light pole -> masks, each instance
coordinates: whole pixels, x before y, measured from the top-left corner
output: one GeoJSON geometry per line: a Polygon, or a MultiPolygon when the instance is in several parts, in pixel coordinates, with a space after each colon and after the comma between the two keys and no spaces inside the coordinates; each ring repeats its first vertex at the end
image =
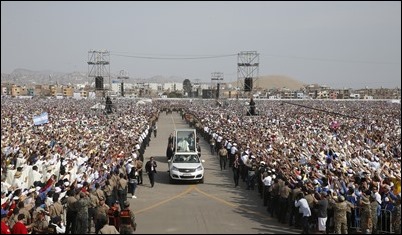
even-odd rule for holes
{"type": "Polygon", "coordinates": [[[213,85],[213,81],[217,81],[217,88],[216,95],[216,99],[219,99],[220,83],[221,82],[218,82],[223,80],[223,73],[221,72],[215,72],[211,73],[211,89],[213,85]]]}
{"type": "Polygon", "coordinates": [[[121,92],[121,96],[124,97],[124,84],[123,80],[127,80],[129,77],[128,78],[128,73],[126,71],[122,70],[121,70],[118,77],[116,78],[120,80],[121,80],[121,85],[120,90],[121,92]]]}

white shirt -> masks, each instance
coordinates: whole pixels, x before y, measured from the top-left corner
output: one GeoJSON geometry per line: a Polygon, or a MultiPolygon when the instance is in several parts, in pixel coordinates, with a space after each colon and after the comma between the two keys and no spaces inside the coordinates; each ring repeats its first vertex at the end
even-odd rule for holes
{"type": "Polygon", "coordinates": [[[230,150],[231,154],[234,155],[238,150],[236,146],[232,146],[230,150]]]}
{"type": "Polygon", "coordinates": [[[271,186],[272,184],[272,178],[269,174],[269,176],[265,177],[262,182],[263,182],[265,186],[271,186]]]}
{"type": "Polygon", "coordinates": [[[12,185],[14,188],[15,189],[23,189],[24,183],[20,178],[22,177],[22,176],[19,178],[15,178],[12,185]]]}
{"type": "Polygon", "coordinates": [[[242,160],[245,165],[246,163],[247,162],[249,158],[248,155],[244,154],[246,155],[242,155],[241,157],[241,161],[242,160]]]}
{"type": "Polygon", "coordinates": [[[226,147],[226,148],[229,152],[230,150],[232,146],[233,145],[229,142],[227,142],[226,147]]]}
{"type": "Polygon", "coordinates": [[[299,207],[299,212],[302,213],[303,213],[303,217],[310,217],[311,215],[311,211],[308,204],[307,200],[304,198],[301,199],[297,201],[296,199],[295,203],[295,207],[299,207]]]}
{"type": "Polygon", "coordinates": [[[61,223],[61,227],[58,226],[58,225],[51,223],[51,224],[55,226],[56,230],[57,233],[60,234],[64,234],[65,233],[65,229],[66,229],[63,223],[61,223]]]}
{"type": "Polygon", "coordinates": [[[127,175],[130,174],[131,170],[133,166],[130,161],[128,164],[127,162],[126,169],[127,175]]]}
{"type": "MultiPolygon", "coordinates": [[[[9,199],[9,197],[3,197],[5,198],[1,198],[1,205],[2,205],[8,201],[9,199]]],[[[6,192],[7,192],[7,191],[6,190],[6,192]]]]}
{"type": "Polygon", "coordinates": [[[1,191],[4,192],[8,192],[10,187],[11,187],[11,184],[10,184],[6,182],[1,182],[1,191]]]}
{"type": "Polygon", "coordinates": [[[35,181],[38,181],[43,182],[42,176],[44,176],[36,170],[32,170],[31,174],[29,175],[30,177],[28,179],[28,185],[29,187],[32,186],[35,181]]]}

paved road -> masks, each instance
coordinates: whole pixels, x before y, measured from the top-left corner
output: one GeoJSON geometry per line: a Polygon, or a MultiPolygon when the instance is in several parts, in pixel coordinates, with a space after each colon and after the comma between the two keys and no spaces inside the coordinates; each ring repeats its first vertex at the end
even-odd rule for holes
{"type": "Polygon", "coordinates": [[[136,233],[148,234],[152,233],[201,234],[214,234],[267,233],[275,234],[280,233],[300,233],[300,230],[291,229],[278,223],[268,215],[257,192],[245,190],[245,184],[241,182],[240,186],[235,189],[230,168],[220,171],[219,162],[216,156],[210,155],[208,143],[201,138],[202,159],[206,160],[204,164],[205,170],[205,180],[204,184],[187,183],[169,184],[167,161],[165,155],[168,137],[176,128],[188,128],[188,126],[178,113],[169,114],[161,113],[158,123],[158,133],[156,138],[152,137],[150,145],[146,150],[144,157],[144,163],[153,155],[158,165],[154,188],[150,188],[148,176],[144,174],[144,185],[137,187],[137,199],[130,199],[131,207],[136,215],[138,227],[136,233]]]}

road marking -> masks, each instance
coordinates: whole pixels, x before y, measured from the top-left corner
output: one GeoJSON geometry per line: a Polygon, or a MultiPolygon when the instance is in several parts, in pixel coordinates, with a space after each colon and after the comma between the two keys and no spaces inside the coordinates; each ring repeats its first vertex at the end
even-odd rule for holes
{"type": "Polygon", "coordinates": [[[187,190],[186,190],[179,194],[170,198],[159,202],[149,207],[144,208],[137,211],[134,211],[135,214],[139,214],[146,211],[150,210],[161,205],[178,198],[183,196],[189,193],[194,189],[196,185],[192,185],[188,187],[187,190]]]}
{"type": "Polygon", "coordinates": [[[171,117],[174,128],[175,130],[176,128],[176,127],[174,119],[172,114],[170,115],[171,117]]]}
{"type": "MultiPolygon", "coordinates": [[[[175,199],[179,198],[188,194],[195,190],[196,191],[202,194],[207,197],[234,208],[245,211],[245,212],[259,216],[267,219],[268,220],[275,220],[268,215],[251,209],[249,209],[245,208],[238,204],[229,202],[223,199],[217,197],[213,195],[207,193],[201,190],[196,186],[198,185],[191,185],[184,191],[177,195],[148,207],[133,212],[137,215],[152,209],[160,206],[175,199]]],[[[282,227],[275,225],[270,225],[264,224],[264,226],[269,227],[266,229],[270,230],[274,230],[278,232],[285,232],[292,234],[298,234],[299,232],[298,230],[290,228],[282,227]],[[274,229],[276,228],[281,228],[279,229],[274,229]]]]}
{"type": "MultiPolygon", "coordinates": [[[[240,205],[236,203],[232,203],[205,192],[196,187],[195,190],[207,197],[213,199],[229,206],[233,208],[239,209],[251,214],[254,214],[258,216],[266,218],[266,219],[271,221],[275,220],[268,215],[251,209],[245,208],[240,205]]],[[[298,231],[291,228],[280,227],[283,229],[289,232],[289,230],[298,231]]],[[[271,227],[277,227],[279,226],[273,225],[268,225],[271,227]]]]}
{"type": "Polygon", "coordinates": [[[223,199],[221,199],[217,197],[210,194],[206,193],[198,188],[195,188],[195,190],[204,195],[207,197],[211,198],[227,205],[231,207],[235,207],[233,208],[239,207],[239,205],[234,203],[231,203],[223,199]]]}

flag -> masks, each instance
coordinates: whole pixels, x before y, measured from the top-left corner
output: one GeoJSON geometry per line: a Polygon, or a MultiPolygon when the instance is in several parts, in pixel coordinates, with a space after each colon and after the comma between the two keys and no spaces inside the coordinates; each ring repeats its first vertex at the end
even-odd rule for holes
{"type": "Polygon", "coordinates": [[[34,125],[41,125],[49,122],[48,119],[48,114],[49,113],[45,112],[37,116],[35,116],[33,117],[34,125]]]}

